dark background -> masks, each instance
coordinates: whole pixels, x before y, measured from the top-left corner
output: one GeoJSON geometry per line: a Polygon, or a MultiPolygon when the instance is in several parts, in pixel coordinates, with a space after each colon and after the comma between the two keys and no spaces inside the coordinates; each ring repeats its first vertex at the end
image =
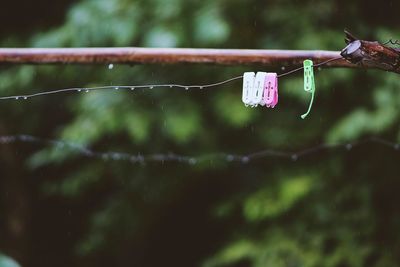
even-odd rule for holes
{"type": "MultiPolygon", "coordinates": [[[[233,266],[396,266],[400,259],[398,150],[370,142],[348,150],[341,148],[311,154],[294,161],[277,157],[268,157],[244,163],[219,160],[199,161],[192,165],[178,162],[148,162],[137,164],[120,160],[108,161],[84,156],[62,147],[17,142],[0,145],[0,252],[16,260],[23,266],[233,266]]],[[[399,139],[399,75],[375,70],[345,69],[324,69],[316,72],[317,93],[315,105],[310,116],[304,122],[299,117],[308,107],[309,95],[302,90],[302,73],[288,76],[280,80],[280,102],[274,110],[245,108],[241,102],[241,82],[207,90],[189,91],[168,89],[60,94],[23,101],[0,101],[0,135],[28,134],[44,138],[60,139],[78,143],[98,151],[117,151],[143,155],[172,152],[193,156],[222,152],[244,154],[268,148],[287,151],[296,151],[324,143],[351,142],[375,135],[397,143],[399,139]]],[[[0,41],[2,47],[70,47],[121,46],[195,47],[341,50],[344,46],[343,28],[347,28],[362,39],[385,41],[400,38],[398,18],[399,1],[350,1],[162,0],[106,0],[56,1],[5,1],[0,8],[0,41]]],[[[223,80],[250,70],[281,71],[281,66],[267,69],[261,66],[137,65],[115,65],[111,70],[105,65],[0,66],[0,95],[14,95],[79,86],[163,83],[202,84],[223,80]]],[[[5,266],[6,256],[0,256],[0,266],[5,266]]]]}

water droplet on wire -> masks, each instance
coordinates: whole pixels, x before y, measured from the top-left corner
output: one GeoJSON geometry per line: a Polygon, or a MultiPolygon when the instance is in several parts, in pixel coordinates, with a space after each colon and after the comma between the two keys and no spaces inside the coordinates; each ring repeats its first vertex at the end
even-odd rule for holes
{"type": "Polygon", "coordinates": [[[109,64],[108,67],[109,70],[113,69],[114,65],[113,64],[109,64]]]}
{"type": "Polygon", "coordinates": [[[243,156],[241,160],[242,162],[243,163],[247,163],[251,160],[250,159],[248,156],[244,156],[244,158],[243,156]]]}
{"type": "Polygon", "coordinates": [[[226,158],[227,161],[230,162],[234,160],[234,156],[232,155],[227,155],[226,158]]]}

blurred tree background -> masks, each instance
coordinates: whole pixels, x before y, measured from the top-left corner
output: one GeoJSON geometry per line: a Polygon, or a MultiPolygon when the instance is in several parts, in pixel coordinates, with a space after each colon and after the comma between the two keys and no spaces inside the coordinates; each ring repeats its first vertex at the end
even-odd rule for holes
{"type": "MultiPolygon", "coordinates": [[[[264,158],[246,163],[207,162],[202,164],[158,163],[134,164],[122,161],[106,161],[83,157],[66,149],[16,143],[0,146],[0,252],[16,260],[23,266],[243,266],[268,266],[281,267],[310,266],[344,267],[357,266],[396,266],[400,259],[400,203],[398,167],[399,153],[389,148],[371,144],[348,150],[325,151],[292,161],[275,158],[264,158]]],[[[299,117],[308,107],[309,95],[302,90],[302,73],[280,79],[280,102],[274,110],[245,108],[241,101],[241,82],[209,90],[187,91],[165,89],[139,90],[132,92],[98,92],[57,95],[22,101],[0,102],[0,135],[25,134],[71,141],[102,151],[116,151],[145,154],[171,151],[189,155],[198,155],[216,152],[245,153],[271,148],[293,151],[325,142],[350,141],[373,135],[399,142],[400,96],[399,75],[375,70],[325,69],[316,72],[316,103],[310,116],[304,122],[299,117]]],[[[0,41],[2,47],[70,47],[119,46],[249,48],[262,49],[315,49],[338,50],[344,47],[343,28],[350,28],[359,38],[384,41],[400,36],[398,17],[400,1],[278,0],[79,0],[73,1],[25,0],[3,3],[0,18],[0,41]]],[[[110,70],[108,66],[60,65],[54,66],[4,65],[0,67],[0,95],[9,95],[80,86],[163,83],[203,84],[230,78],[248,70],[281,71],[282,66],[266,69],[261,66],[165,65],[116,65],[110,70]]],[[[0,255],[0,266],[16,266],[15,261],[0,255]]]]}

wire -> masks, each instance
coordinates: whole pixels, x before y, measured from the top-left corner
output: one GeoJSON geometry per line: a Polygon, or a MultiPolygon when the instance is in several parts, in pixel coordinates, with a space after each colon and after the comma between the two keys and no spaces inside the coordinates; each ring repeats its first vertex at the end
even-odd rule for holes
{"type": "Polygon", "coordinates": [[[0,144],[7,144],[19,142],[26,143],[34,143],[42,145],[49,145],[57,149],[69,150],[85,157],[100,159],[106,161],[127,161],[133,163],[145,164],[147,162],[173,162],[186,163],[192,165],[199,163],[210,162],[218,160],[228,162],[248,163],[254,160],[268,157],[272,157],[286,159],[296,161],[302,158],[322,151],[338,149],[342,148],[348,151],[355,147],[371,143],[379,144],[388,147],[392,148],[397,151],[400,151],[400,143],[395,143],[379,137],[371,137],[364,139],[351,142],[337,143],[324,143],[297,151],[292,152],[288,151],[271,149],[266,149],[252,153],[244,154],[234,154],[222,152],[216,153],[206,154],[198,156],[181,155],[173,153],[162,153],[143,155],[139,153],[135,154],[131,153],[108,151],[110,152],[101,152],[93,150],[85,146],[76,143],[59,140],[41,138],[29,135],[12,135],[10,136],[0,136],[0,144]]]}
{"type": "MultiPolygon", "coordinates": [[[[19,100],[23,99],[26,100],[30,98],[56,94],[60,93],[71,92],[87,92],[101,90],[110,90],[114,89],[117,90],[121,89],[128,90],[132,90],[143,88],[147,88],[151,89],[156,88],[181,88],[186,90],[193,89],[202,89],[215,87],[223,85],[243,78],[242,74],[241,76],[234,77],[226,80],[214,83],[202,85],[190,85],[168,84],[139,85],[106,86],[92,87],[82,88],[78,87],[72,88],[68,88],[42,92],[31,94],[23,95],[19,95],[0,97],[0,100],[8,100],[12,99],[19,100]]],[[[300,67],[278,75],[278,77],[283,77],[294,73],[300,71],[305,67],[300,67]]],[[[339,57],[330,59],[313,66],[318,67],[337,60],[341,59],[343,57],[339,57]]]]}
{"type": "Polygon", "coordinates": [[[400,44],[399,40],[395,40],[391,39],[386,42],[382,44],[384,45],[387,45],[388,44],[400,46],[400,44]]]}
{"type": "MultiPolygon", "coordinates": [[[[304,66],[297,68],[289,71],[285,73],[280,74],[279,73],[278,78],[286,76],[294,73],[304,69],[304,66]]],[[[314,65],[314,67],[319,67],[331,62],[336,61],[342,58],[343,57],[336,57],[338,58],[333,58],[322,62],[314,65]]]]}

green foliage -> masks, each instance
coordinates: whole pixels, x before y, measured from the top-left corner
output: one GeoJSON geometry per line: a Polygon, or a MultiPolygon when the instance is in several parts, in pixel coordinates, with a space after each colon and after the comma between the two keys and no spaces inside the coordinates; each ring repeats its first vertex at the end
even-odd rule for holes
{"type": "Polygon", "coordinates": [[[300,177],[296,178],[291,178],[287,180],[283,180],[278,186],[268,187],[264,188],[259,191],[252,194],[244,203],[244,216],[250,221],[258,221],[264,219],[278,216],[286,212],[298,201],[308,194],[311,189],[312,183],[311,179],[307,177],[300,177]]]}

